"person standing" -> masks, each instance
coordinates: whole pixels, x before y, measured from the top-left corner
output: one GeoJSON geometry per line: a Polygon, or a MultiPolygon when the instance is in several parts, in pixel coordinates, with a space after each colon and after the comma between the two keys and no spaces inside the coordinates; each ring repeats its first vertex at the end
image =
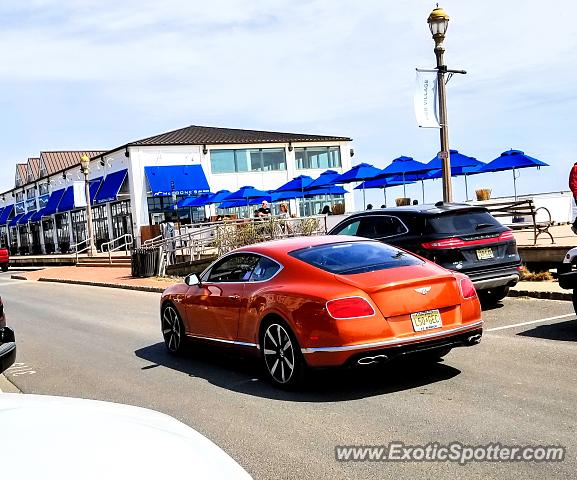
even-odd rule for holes
{"type": "Polygon", "coordinates": [[[265,200],[261,202],[261,207],[256,211],[256,215],[260,217],[270,216],[271,215],[271,211],[266,200],[265,200]]]}
{"type": "MultiPolygon", "coordinates": [[[[573,195],[575,201],[577,204],[577,161],[572,167],[570,172],[569,179],[569,187],[573,195]]],[[[574,234],[577,234],[577,217],[576,217],[571,228],[574,234]]]]}

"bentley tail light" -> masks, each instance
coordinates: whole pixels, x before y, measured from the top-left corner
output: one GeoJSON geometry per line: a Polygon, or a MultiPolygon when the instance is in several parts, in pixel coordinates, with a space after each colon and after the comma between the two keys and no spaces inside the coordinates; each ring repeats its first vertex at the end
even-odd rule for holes
{"type": "Polygon", "coordinates": [[[368,301],[361,297],[347,297],[328,301],[326,304],[327,312],[335,319],[347,319],[372,316],[376,313],[368,301]]]}
{"type": "Polygon", "coordinates": [[[462,278],[459,283],[462,296],[465,299],[475,298],[477,295],[473,282],[467,277],[468,278],[462,278]]]}

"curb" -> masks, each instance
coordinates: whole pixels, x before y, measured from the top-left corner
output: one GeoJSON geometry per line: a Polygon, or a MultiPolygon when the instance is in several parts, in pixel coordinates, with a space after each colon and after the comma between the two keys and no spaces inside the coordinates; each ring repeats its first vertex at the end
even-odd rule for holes
{"type": "Polygon", "coordinates": [[[22,393],[21,391],[2,374],[0,374],[0,393],[22,393]]]}
{"type": "Polygon", "coordinates": [[[70,284],[100,287],[121,289],[128,290],[140,291],[152,293],[163,293],[165,289],[169,286],[163,288],[161,287],[153,287],[132,285],[120,284],[107,283],[101,282],[94,282],[78,280],[56,279],[42,277],[37,280],[43,282],[70,284]]]}
{"type": "Polygon", "coordinates": [[[540,299],[553,300],[572,301],[572,293],[545,291],[514,290],[510,290],[508,296],[511,297],[527,297],[540,299]]]}
{"type": "Polygon", "coordinates": [[[26,276],[14,274],[9,278],[17,280],[28,280],[26,276]]]}

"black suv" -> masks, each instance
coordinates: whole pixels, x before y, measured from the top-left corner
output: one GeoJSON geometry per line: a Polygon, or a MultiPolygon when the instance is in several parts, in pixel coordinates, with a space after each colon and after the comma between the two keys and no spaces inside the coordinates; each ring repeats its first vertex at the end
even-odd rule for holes
{"type": "Polygon", "coordinates": [[[497,221],[485,207],[439,202],[433,205],[420,205],[364,211],[347,217],[328,232],[331,235],[354,235],[379,240],[405,249],[435,262],[446,268],[466,274],[471,278],[481,298],[488,303],[493,303],[507,296],[510,285],[514,286],[519,280],[521,263],[512,231],[497,221]]]}
{"type": "Polygon", "coordinates": [[[1,373],[10,367],[14,363],[16,355],[16,347],[14,333],[11,329],[6,326],[6,321],[4,313],[4,306],[0,297],[0,373],[1,373]]]}

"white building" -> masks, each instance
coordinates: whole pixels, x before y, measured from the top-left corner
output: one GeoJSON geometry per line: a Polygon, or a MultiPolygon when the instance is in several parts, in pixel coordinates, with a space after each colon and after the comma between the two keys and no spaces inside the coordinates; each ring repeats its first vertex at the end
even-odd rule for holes
{"type": "MultiPolygon", "coordinates": [[[[30,158],[26,164],[17,164],[15,188],[0,195],[0,239],[11,247],[13,253],[48,253],[64,251],[86,238],[85,208],[74,196],[74,184],[84,180],[80,170],[80,156],[90,156],[90,188],[97,245],[128,233],[133,233],[137,246],[156,232],[153,226],[169,216],[183,223],[201,220],[218,212],[216,205],[191,209],[175,209],[175,200],[209,191],[228,190],[232,192],[247,184],[261,190],[274,190],[300,174],[315,178],[328,169],[341,173],[350,169],[353,152],[350,138],[194,126],[184,128],[129,143],[108,151],[72,152],[42,152],[39,158],[30,158]]],[[[355,210],[353,193],[347,193],[343,197],[320,197],[291,203],[292,213],[316,213],[325,202],[344,202],[348,210],[355,210]]],[[[245,215],[250,213],[246,208],[240,213],[245,215]]]]}

